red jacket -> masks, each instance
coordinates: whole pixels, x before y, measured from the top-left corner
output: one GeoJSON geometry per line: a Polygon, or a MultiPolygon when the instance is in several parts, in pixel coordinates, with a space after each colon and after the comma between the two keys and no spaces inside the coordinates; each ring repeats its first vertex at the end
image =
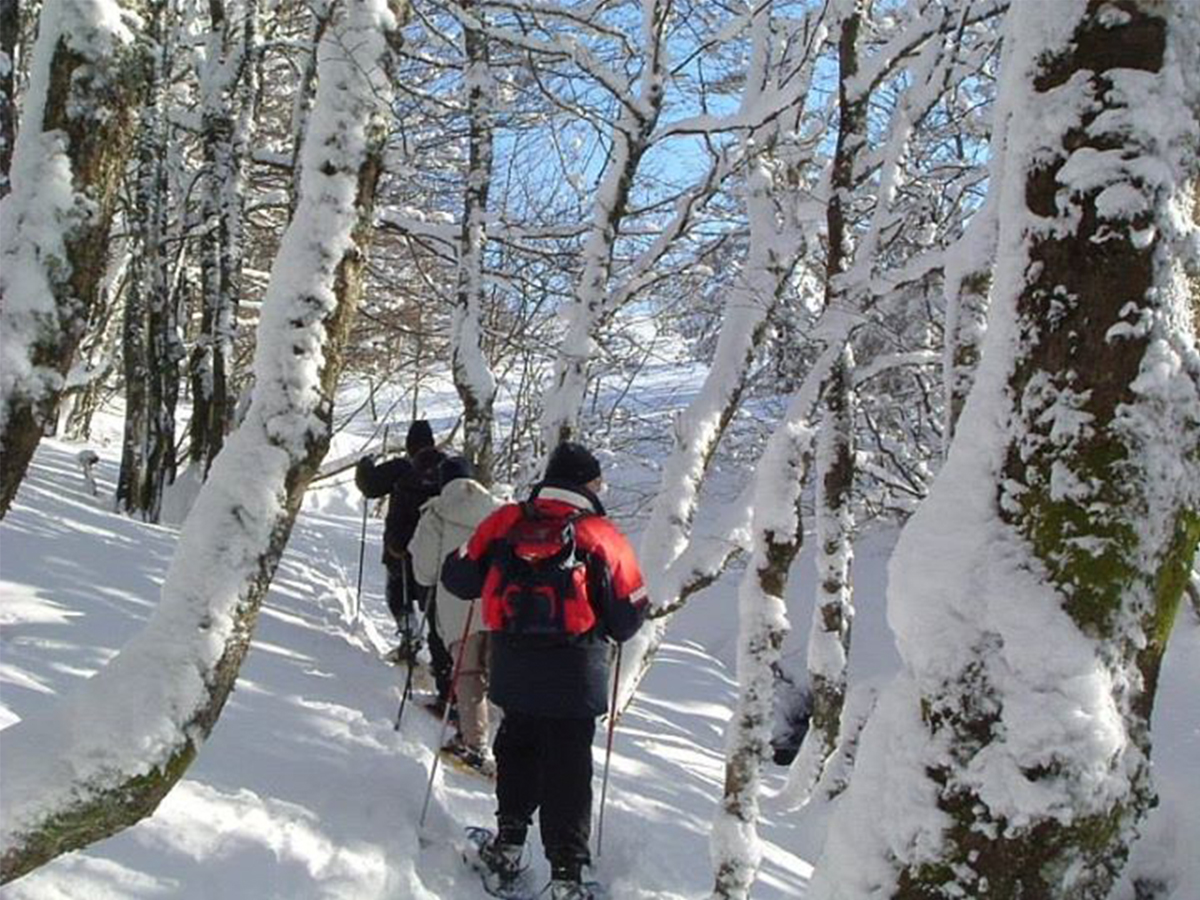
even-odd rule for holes
{"type": "MultiPolygon", "coordinates": [[[[538,511],[549,516],[565,516],[581,510],[590,513],[575,520],[576,551],[587,560],[586,574],[576,586],[584,594],[577,608],[584,619],[576,622],[583,635],[517,635],[502,631],[493,632],[489,697],[503,708],[536,715],[557,716],[600,715],[607,707],[607,638],[624,642],[636,632],[644,618],[647,596],[633,549],[623,534],[606,518],[600,501],[585,489],[572,485],[545,483],[536,487],[531,498],[538,511]]],[[[442,585],[455,595],[466,600],[482,597],[482,617],[491,630],[500,627],[502,600],[496,592],[501,573],[491,563],[496,544],[523,515],[520,504],[507,504],[494,512],[480,524],[466,545],[446,558],[442,573],[442,585]]]]}

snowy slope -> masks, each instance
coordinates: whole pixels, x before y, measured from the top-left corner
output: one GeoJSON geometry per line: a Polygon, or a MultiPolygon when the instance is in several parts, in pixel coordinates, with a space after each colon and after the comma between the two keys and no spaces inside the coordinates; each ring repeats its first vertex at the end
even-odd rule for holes
{"type": "MultiPolygon", "coordinates": [[[[421,712],[406,713],[403,732],[392,730],[401,673],[378,660],[388,643],[378,552],[380,521],[371,520],[362,621],[351,624],[361,513],[358,495],[346,481],[313,489],[264,609],[238,688],[198,761],[150,820],[82,852],[66,856],[0,891],[5,900],[72,898],[428,898],[476,900],[485,896],[448,844],[466,823],[492,822],[490,785],[456,772],[438,774],[427,830],[434,844],[422,849],[416,831],[438,723],[421,712]]],[[[107,511],[116,472],[116,444],[100,449],[100,499],[88,496],[73,457],[80,447],[46,440],[14,509],[0,527],[0,724],[6,725],[61,696],[103,664],[144,623],[172,551],[175,530],[130,521],[107,511]]],[[[736,696],[731,669],[735,640],[736,572],[699,598],[677,618],[667,646],[617,733],[600,876],[611,883],[615,898],[705,898],[711,885],[707,835],[721,790],[724,729],[736,696]]],[[[1158,713],[1156,759],[1164,794],[1163,810],[1138,858],[1139,871],[1160,874],[1181,891],[1200,887],[1200,874],[1187,849],[1200,844],[1200,718],[1189,687],[1200,682],[1200,629],[1189,609],[1182,612],[1164,675],[1158,713]],[[1189,881],[1172,880],[1190,865],[1189,881]]],[[[826,810],[789,813],[768,800],[765,865],[753,895],[760,900],[803,896],[812,861],[819,855],[826,810]]],[[[858,609],[851,678],[860,685],[892,672],[898,661],[883,619],[885,567],[894,534],[865,538],[857,550],[858,609]]],[[[795,564],[790,617],[799,633],[808,625],[813,577],[811,555],[795,564]]],[[[790,667],[803,660],[803,634],[794,633],[784,651],[790,667]]],[[[362,436],[344,438],[331,456],[354,451],[362,436]]],[[[781,790],[784,770],[770,768],[766,788],[781,790]]],[[[534,830],[532,840],[538,875],[548,877],[534,830]]],[[[78,727],[103,729],[103,723],[81,721],[78,727]]]]}
{"type": "MultiPolygon", "coordinates": [[[[152,819],[87,850],[61,859],[0,891],[5,898],[101,897],[355,897],[471,898],[485,896],[446,845],[420,849],[416,829],[438,723],[420,712],[406,713],[403,732],[393,731],[399,671],[380,662],[388,620],[382,599],[382,570],[376,563],[380,523],[372,520],[361,624],[351,627],[361,509],[351,486],[344,484],[313,491],[269,597],[236,692],[197,762],[152,819]]],[[[11,722],[60,696],[110,658],[144,621],[170,555],[174,530],[130,521],[106,511],[116,471],[115,455],[107,452],[97,470],[103,498],[88,497],[74,462],[77,447],[46,440],[16,506],[0,528],[3,637],[0,676],[3,722],[11,722]]],[[[709,885],[706,835],[722,779],[723,728],[735,695],[728,669],[692,640],[672,644],[618,733],[600,871],[620,898],[701,896],[709,885]]],[[[490,786],[455,772],[439,774],[427,832],[445,844],[467,823],[492,821],[490,786]]],[[[794,852],[794,828],[766,828],[770,847],[762,887],[763,898],[797,896],[808,868],[794,852]]],[[[715,625],[711,603],[703,629],[732,634],[732,608],[723,626],[715,625]]],[[[549,877],[535,847],[540,876],[549,877]]]]}

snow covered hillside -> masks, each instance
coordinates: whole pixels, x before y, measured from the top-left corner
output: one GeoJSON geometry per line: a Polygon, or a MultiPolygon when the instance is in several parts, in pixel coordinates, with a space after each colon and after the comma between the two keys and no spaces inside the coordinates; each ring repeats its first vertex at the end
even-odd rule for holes
{"type": "MultiPolygon", "coordinates": [[[[371,519],[361,619],[352,621],[361,511],[358,493],[345,480],[312,489],[259,622],[254,645],[229,705],[197,761],[153,817],[107,841],[59,859],[0,891],[5,900],[56,900],[60,898],[396,898],[470,900],[486,896],[450,845],[466,823],[492,823],[491,785],[470,776],[439,769],[427,831],[434,843],[422,848],[416,829],[439,725],[422,711],[406,712],[402,732],[392,730],[402,673],[379,659],[389,645],[378,554],[380,521],[371,519]]],[[[108,660],[145,622],[175,543],[175,530],[131,521],[109,511],[116,468],[115,444],[104,449],[97,469],[100,497],[88,495],[75,458],[80,446],[45,440],[15,507],[0,527],[1,722],[6,725],[61,698],[108,660]]],[[[736,641],[736,575],[730,575],[676,618],[667,645],[617,734],[599,872],[617,898],[701,898],[712,888],[707,835],[721,792],[725,725],[737,695],[731,667],[736,641]]],[[[1200,717],[1190,687],[1200,681],[1200,630],[1190,609],[1181,612],[1161,689],[1155,750],[1164,803],[1136,860],[1140,872],[1159,874],[1176,888],[1175,900],[1200,897],[1200,868],[1188,854],[1200,841],[1200,717]]],[[[752,895],[760,900],[802,897],[822,841],[827,809],[790,812],[767,800],[765,865],[752,895]]],[[[862,690],[898,665],[882,615],[885,567],[895,534],[883,533],[860,540],[856,559],[860,617],[856,623],[852,682],[862,690]]],[[[789,616],[797,629],[786,647],[790,667],[802,659],[814,577],[810,554],[797,561],[789,616]]],[[[102,742],[110,725],[83,712],[75,727],[102,742]]],[[[531,844],[539,879],[548,878],[534,830],[531,844]]],[[[766,787],[779,792],[787,773],[773,766],[766,787]]],[[[344,439],[331,456],[351,452],[361,437],[344,439]]]]}

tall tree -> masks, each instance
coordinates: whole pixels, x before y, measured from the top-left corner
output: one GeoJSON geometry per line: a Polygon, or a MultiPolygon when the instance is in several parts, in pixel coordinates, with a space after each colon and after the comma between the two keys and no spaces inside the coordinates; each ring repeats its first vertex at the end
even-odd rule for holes
{"type": "Polygon", "coordinates": [[[1141,822],[1154,800],[1150,774],[1150,720],[1162,658],[1200,536],[1200,363],[1195,337],[1195,307],[1179,255],[1194,237],[1192,181],[1196,176],[1199,8],[1150,0],[1081,0],[1068,4],[1015,4],[1010,14],[1000,102],[1010,110],[999,211],[998,266],[982,360],[945,467],[897,546],[890,572],[889,614],[905,664],[864,729],[854,778],[835,816],[811,892],[816,898],[903,897],[1107,898],[1141,822]],[[904,785],[903,798],[879,807],[884,786],[904,785]]]}
{"type": "Polygon", "coordinates": [[[13,152],[11,193],[0,203],[0,518],[7,512],[43,433],[54,424],[59,397],[105,273],[109,229],[124,168],[133,143],[148,60],[147,47],[135,39],[128,15],[130,10],[114,0],[47,0],[42,9],[20,129],[13,152]]]}
{"type": "Polygon", "coordinates": [[[0,834],[0,876],[6,882],[69,850],[88,845],[149,815],[188,767],[218,719],[249,647],[258,611],[284,549],[306,488],[328,447],[342,350],[358,298],[390,110],[390,38],[399,24],[383,0],[348,0],[321,44],[319,84],[305,152],[300,202],[276,258],[260,321],[253,397],[247,415],[214,465],[183,530],[154,615],[143,630],[112,661],[56,708],[7,728],[0,784],[6,807],[0,834]],[[79,708],[120,725],[99,741],[76,726],[79,708]]]}
{"type": "Polygon", "coordinates": [[[256,85],[257,0],[209,0],[210,31],[198,72],[202,107],[201,122],[204,168],[202,184],[201,283],[203,287],[200,331],[190,361],[193,410],[190,428],[190,460],[204,475],[224,443],[225,435],[233,420],[234,346],[242,287],[243,219],[245,204],[245,175],[253,132],[256,85]]]}
{"type": "Polygon", "coordinates": [[[20,27],[20,16],[17,0],[0,0],[0,201],[11,191],[10,174],[12,157],[16,134],[16,58],[20,27]]]}
{"type": "MultiPolygon", "coordinates": [[[[463,406],[463,431],[464,453],[473,462],[478,477],[487,485],[493,478],[494,405],[496,384],[484,352],[483,338],[484,268],[488,198],[492,178],[494,81],[489,66],[489,40],[485,30],[464,23],[463,36],[466,62],[464,85],[469,121],[467,170],[459,241],[456,303],[451,329],[452,371],[456,388],[463,406]]],[[[466,0],[462,8],[480,18],[484,14],[466,0]]]]}
{"type": "Polygon", "coordinates": [[[138,247],[131,260],[131,277],[126,299],[123,347],[126,396],[123,448],[116,502],[126,511],[157,523],[166,486],[175,480],[175,414],[180,378],[179,364],[183,355],[171,271],[171,259],[167,244],[170,207],[167,160],[171,132],[167,106],[177,25],[176,4],[171,0],[151,0],[145,15],[146,35],[153,45],[153,63],[137,143],[137,162],[133,209],[130,225],[138,247]]]}

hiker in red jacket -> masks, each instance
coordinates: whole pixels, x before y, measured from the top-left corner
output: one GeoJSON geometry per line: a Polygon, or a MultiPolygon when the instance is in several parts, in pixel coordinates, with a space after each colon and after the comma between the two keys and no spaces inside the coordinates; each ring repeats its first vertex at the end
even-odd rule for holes
{"type": "Polygon", "coordinates": [[[552,453],[544,478],[526,502],[503,505],[480,524],[465,547],[447,557],[442,574],[443,586],[460,598],[482,598],[482,616],[491,641],[489,698],[505,713],[494,743],[497,772],[497,835],[480,852],[481,859],[503,882],[517,879],[527,830],[538,810],[543,845],[551,867],[552,898],[587,898],[581,871],[589,863],[592,796],[592,749],[596,717],[606,712],[610,647],[631,637],[643,623],[647,597],[632,545],[607,517],[597,494],[602,484],[599,462],[582,445],[566,442],[552,453]]]}

